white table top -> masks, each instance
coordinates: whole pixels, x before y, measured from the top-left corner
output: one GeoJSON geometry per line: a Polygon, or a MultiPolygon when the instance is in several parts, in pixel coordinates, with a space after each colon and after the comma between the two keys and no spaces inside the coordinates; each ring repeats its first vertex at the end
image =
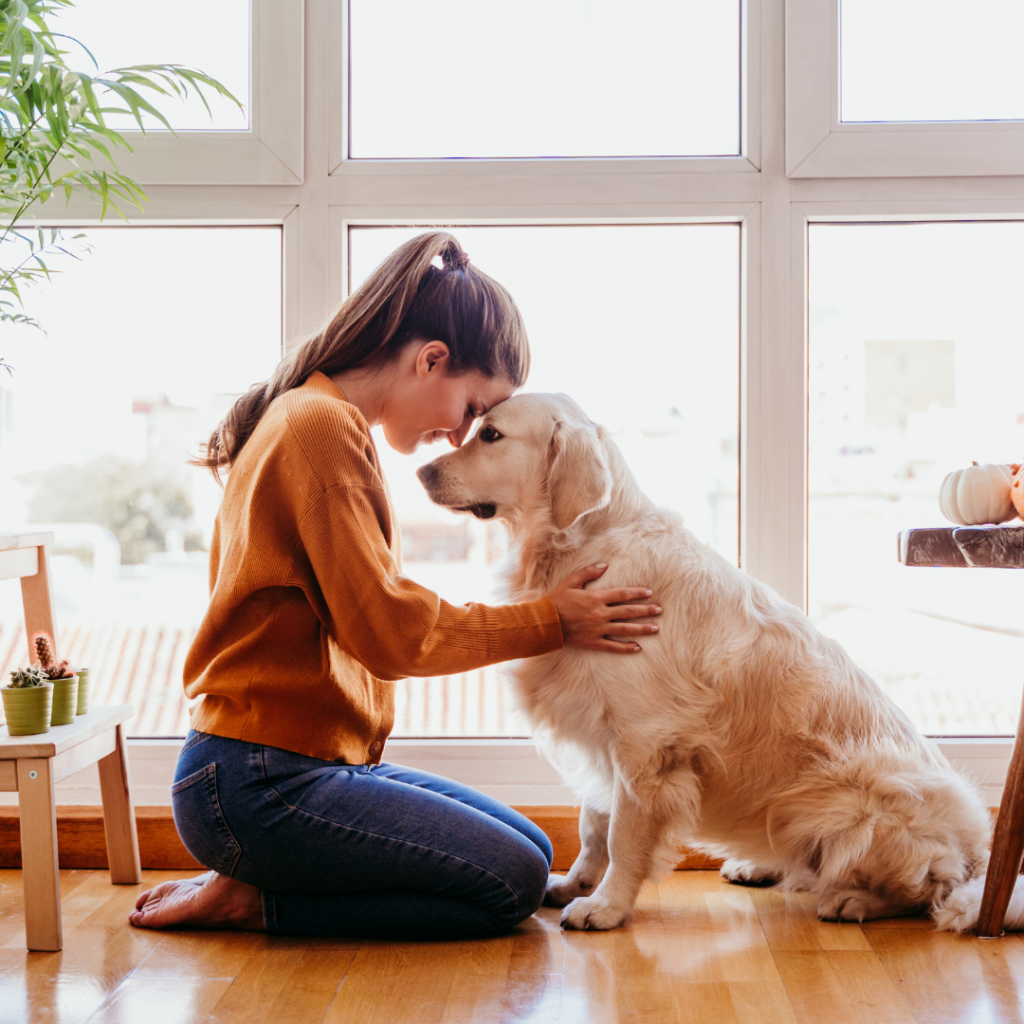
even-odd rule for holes
{"type": "Polygon", "coordinates": [[[0,760],[11,760],[21,758],[50,758],[133,717],[134,709],[132,705],[91,707],[87,713],[77,716],[74,723],[60,726],[51,726],[48,732],[34,735],[10,736],[5,726],[0,727],[0,760]]]}
{"type": "Polygon", "coordinates": [[[0,551],[36,547],[45,544],[52,544],[54,540],[54,534],[50,532],[37,532],[35,533],[0,533],[0,551]]]}

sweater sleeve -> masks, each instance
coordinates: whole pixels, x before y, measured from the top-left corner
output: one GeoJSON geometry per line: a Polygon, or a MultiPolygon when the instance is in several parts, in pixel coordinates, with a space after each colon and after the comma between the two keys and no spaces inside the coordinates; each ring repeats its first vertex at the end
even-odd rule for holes
{"type": "Polygon", "coordinates": [[[295,558],[308,561],[308,575],[297,566],[300,576],[313,579],[318,586],[308,595],[322,621],[339,646],[380,679],[457,673],[508,660],[533,656],[562,648],[562,634],[558,613],[549,598],[497,607],[474,603],[456,607],[400,573],[386,541],[381,518],[388,506],[384,492],[362,484],[340,484],[326,488],[301,518],[295,558]]]}

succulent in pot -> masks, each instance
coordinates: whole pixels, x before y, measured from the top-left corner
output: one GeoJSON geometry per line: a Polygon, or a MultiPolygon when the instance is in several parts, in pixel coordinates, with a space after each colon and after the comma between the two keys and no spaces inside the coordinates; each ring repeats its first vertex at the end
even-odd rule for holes
{"type": "Polygon", "coordinates": [[[959,525],[999,524],[1015,518],[1017,512],[1011,494],[1014,473],[1020,467],[1000,464],[979,465],[976,461],[969,467],[955,471],[947,475],[941,487],[939,499],[940,509],[947,519],[959,525]]]}
{"type": "Polygon", "coordinates": [[[77,712],[78,694],[78,675],[70,668],[68,659],[58,660],[55,653],[55,646],[49,634],[44,631],[40,631],[33,635],[33,642],[38,658],[39,664],[53,684],[53,695],[50,725],[64,725],[73,723],[77,712]]]}
{"type": "Polygon", "coordinates": [[[47,732],[50,727],[54,686],[41,666],[33,665],[26,668],[14,669],[11,674],[11,681],[0,689],[8,731],[11,736],[36,734],[47,732]]]}

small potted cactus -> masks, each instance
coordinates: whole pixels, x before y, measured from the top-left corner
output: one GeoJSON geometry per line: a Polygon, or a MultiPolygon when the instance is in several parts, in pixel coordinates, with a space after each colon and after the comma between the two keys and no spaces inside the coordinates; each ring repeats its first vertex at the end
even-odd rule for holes
{"type": "Polygon", "coordinates": [[[39,734],[49,731],[54,687],[44,670],[38,664],[29,667],[12,671],[10,683],[0,688],[8,732],[11,736],[39,734]]]}
{"type": "Polygon", "coordinates": [[[73,724],[76,715],[78,699],[78,678],[75,672],[70,669],[68,659],[57,660],[52,639],[44,630],[33,634],[33,642],[37,655],[39,664],[49,680],[53,683],[53,693],[50,725],[73,724]]]}

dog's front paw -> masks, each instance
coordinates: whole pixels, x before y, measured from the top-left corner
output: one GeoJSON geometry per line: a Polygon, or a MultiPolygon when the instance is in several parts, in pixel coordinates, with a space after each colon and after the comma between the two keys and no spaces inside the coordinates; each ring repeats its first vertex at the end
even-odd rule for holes
{"type": "Polygon", "coordinates": [[[612,905],[596,896],[576,898],[564,908],[561,918],[562,927],[571,930],[607,930],[619,927],[625,924],[630,914],[631,909],[612,905]]]}
{"type": "Polygon", "coordinates": [[[593,889],[592,885],[584,881],[572,880],[570,876],[550,874],[544,898],[544,905],[554,907],[564,907],[578,897],[587,895],[593,889]]]}

